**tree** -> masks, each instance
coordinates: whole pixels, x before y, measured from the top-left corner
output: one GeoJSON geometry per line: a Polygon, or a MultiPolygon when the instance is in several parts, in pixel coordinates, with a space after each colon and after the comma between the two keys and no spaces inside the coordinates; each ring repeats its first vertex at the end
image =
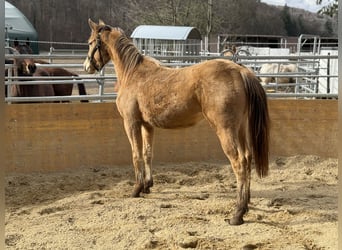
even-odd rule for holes
{"type": "Polygon", "coordinates": [[[289,8],[285,3],[284,9],[283,7],[282,13],[281,13],[284,24],[285,29],[287,33],[287,35],[291,36],[295,36],[298,35],[298,31],[296,22],[295,22],[290,14],[289,9],[289,8]]]}
{"type": "MultiPolygon", "coordinates": [[[[130,17],[135,26],[143,24],[158,25],[168,25],[191,26],[198,28],[202,34],[206,34],[208,30],[208,0],[156,0],[152,1],[140,0],[135,0],[130,11],[130,17]]],[[[211,32],[215,32],[219,25],[214,14],[211,21],[211,32]]],[[[213,3],[214,7],[215,3],[213,3]]]]}
{"type": "MultiPolygon", "coordinates": [[[[325,6],[317,12],[320,14],[328,15],[328,16],[332,17],[336,15],[337,15],[338,11],[338,0],[331,0],[328,5],[325,6]]],[[[316,0],[317,5],[322,3],[322,0],[316,0]]]]}
{"type": "Polygon", "coordinates": [[[249,34],[253,34],[256,32],[255,27],[256,23],[254,18],[256,14],[255,11],[257,7],[257,2],[254,0],[218,0],[214,2],[214,6],[213,13],[217,13],[215,17],[220,17],[217,19],[220,23],[221,33],[249,34]]]}
{"type": "Polygon", "coordinates": [[[333,33],[333,29],[331,20],[327,20],[324,26],[324,31],[323,36],[331,36],[333,33]]]}

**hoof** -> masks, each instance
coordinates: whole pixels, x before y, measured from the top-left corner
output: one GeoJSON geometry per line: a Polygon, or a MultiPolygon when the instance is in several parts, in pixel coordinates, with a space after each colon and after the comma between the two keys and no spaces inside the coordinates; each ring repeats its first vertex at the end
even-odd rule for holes
{"type": "Polygon", "coordinates": [[[133,192],[132,195],[133,198],[140,197],[140,194],[143,189],[143,186],[138,186],[136,187],[135,187],[133,192]]]}
{"type": "Polygon", "coordinates": [[[233,226],[240,225],[244,224],[244,222],[243,218],[236,217],[232,217],[234,218],[228,220],[228,223],[231,225],[235,225],[233,226]]]}
{"type": "Polygon", "coordinates": [[[152,186],[153,188],[153,181],[152,179],[150,180],[146,182],[145,181],[144,187],[142,191],[144,193],[149,194],[151,192],[150,189],[152,186]]]}
{"type": "Polygon", "coordinates": [[[149,187],[147,187],[143,189],[143,193],[148,194],[151,192],[149,187]]]}
{"type": "Polygon", "coordinates": [[[130,196],[133,198],[134,198],[140,197],[140,192],[133,191],[132,195],[130,196]]]}
{"type": "Polygon", "coordinates": [[[145,183],[145,186],[149,188],[152,187],[153,187],[153,179],[150,180],[145,183]]]}

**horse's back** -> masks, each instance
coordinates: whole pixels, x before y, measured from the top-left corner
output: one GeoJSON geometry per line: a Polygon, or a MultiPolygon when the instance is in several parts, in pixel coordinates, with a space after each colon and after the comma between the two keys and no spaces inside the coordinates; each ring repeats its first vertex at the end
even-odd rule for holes
{"type": "Polygon", "coordinates": [[[45,69],[49,74],[51,76],[78,76],[78,75],[67,70],[63,68],[53,67],[48,67],[45,69]]]}

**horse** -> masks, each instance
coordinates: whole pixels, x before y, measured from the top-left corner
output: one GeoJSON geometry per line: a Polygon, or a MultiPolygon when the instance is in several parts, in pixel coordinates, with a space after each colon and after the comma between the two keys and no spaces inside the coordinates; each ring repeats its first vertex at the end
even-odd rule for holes
{"type": "Polygon", "coordinates": [[[155,59],[143,55],[126,35],[122,29],[113,27],[100,20],[98,24],[89,19],[88,22],[91,30],[91,34],[88,40],[89,45],[88,54],[84,62],[84,70],[90,74],[100,71],[111,59],[118,77],[118,90],[116,102],[119,113],[123,119],[124,127],[132,149],[132,158],[135,174],[135,184],[133,190],[132,197],[139,197],[141,193],[150,193],[150,189],[153,185],[152,169],[153,143],[154,128],[175,129],[188,127],[193,125],[205,118],[216,132],[224,152],[231,164],[237,180],[237,202],[233,217],[228,221],[232,225],[240,225],[244,223],[243,217],[248,210],[248,204],[250,200],[250,186],[252,158],[254,157],[256,172],[260,178],[268,175],[269,135],[269,114],[266,94],[257,77],[248,69],[229,60],[219,59],[210,60],[184,68],[170,68],[163,66],[155,59]]]}
{"type": "MultiPolygon", "coordinates": [[[[262,65],[259,71],[260,74],[269,74],[284,73],[288,73],[297,72],[298,70],[297,65],[295,64],[282,64],[272,63],[268,63],[262,65]]],[[[260,76],[260,81],[261,79],[262,84],[268,84],[271,82],[276,82],[281,84],[284,83],[292,83],[296,80],[292,77],[286,77],[288,76],[282,77],[266,77],[260,76]]]]}
{"type": "MultiPolygon", "coordinates": [[[[38,59],[26,58],[16,58],[14,61],[17,66],[19,76],[33,76],[37,77],[42,76],[49,76],[53,77],[58,76],[71,76],[78,77],[78,75],[67,70],[63,68],[48,67],[44,68],[37,68],[37,63],[42,64],[50,64],[43,60],[38,59]]],[[[44,84],[40,85],[16,85],[12,86],[13,92],[12,96],[68,96],[72,94],[73,84],[44,84]]],[[[21,54],[33,54],[33,52],[28,41],[24,44],[19,44],[19,41],[14,41],[14,50],[21,54]]],[[[85,87],[83,83],[77,83],[78,89],[80,95],[86,95],[86,91],[85,87]]],[[[80,102],[88,102],[88,100],[83,100],[80,102]]]]}
{"type": "Polygon", "coordinates": [[[247,50],[244,49],[240,47],[239,48],[234,45],[234,44],[230,46],[226,44],[222,52],[221,50],[221,56],[230,57],[232,58],[232,61],[237,62],[239,56],[251,56],[251,53],[247,50]]]}
{"type": "MultiPolygon", "coordinates": [[[[42,70],[38,70],[32,75],[35,76],[43,76],[46,74],[49,76],[54,77],[63,76],[78,77],[78,75],[67,70],[63,68],[49,67],[44,67],[44,69],[42,70]]],[[[54,94],[57,96],[67,96],[72,94],[73,84],[52,84],[54,90],[54,94]]],[[[86,95],[86,91],[85,87],[83,83],[78,83],[77,85],[78,87],[79,95],[86,95]]],[[[48,63],[41,60],[35,60],[35,63],[45,64],[49,64],[48,63]]],[[[81,100],[81,102],[89,102],[86,100],[81,100]]]]}
{"type": "Polygon", "coordinates": [[[221,55],[225,56],[229,56],[231,57],[236,56],[237,52],[237,47],[234,45],[231,46],[231,47],[227,45],[226,45],[224,49],[221,53],[221,55]]]}
{"type": "MultiPolygon", "coordinates": [[[[11,85],[10,90],[11,96],[15,97],[40,96],[54,96],[54,91],[52,85],[40,85],[31,84],[27,85],[11,85]]],[[[16,64],[17,76],[32,76],[36,74],[37,68],[33,59],[29,58],[16,58],[13,60],[5,60],[5,63],[10,64],[16,64]]],[[[16,40],[14,43],[15,48],[10,48],[10,53],[15,54],[27,54],[33,51],[26,48],[28,47],[20,45],[16,40]]],[[[5,87],[5,95],[8,96],[8,91],[5,87]]],[[[5,70],[5,76],[8,76],[8,70],[5,70]]],[[[42,72],[41,75],[47,75],[46,72],[42,72]]]]}

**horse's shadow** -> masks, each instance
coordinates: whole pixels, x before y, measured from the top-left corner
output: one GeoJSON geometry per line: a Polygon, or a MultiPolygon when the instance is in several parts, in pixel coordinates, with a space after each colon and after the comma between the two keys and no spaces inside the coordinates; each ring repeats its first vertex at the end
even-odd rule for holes
{"type": "MultiPolygon", "coordinates": [[[[45,173],[16,174],[8,175],[5,179],[5,185],[6,207],[18,208],[28,205],[36,205],[44,203],[51,203],[77,194],[88,193],[95,196],[101,193],[106,193],[106,197],[121,198],[127,198],[131,197],[135,182],[134,171],[132,166],[126,166],[96,167],[45,173]]],[[[226,165],[206,163],[205,164],[189,163],[185,164],[177,164],[164,166],[164,164],[154,166],[154,184],[151,194],[142,194],[141,198],[162,199],[176,199],[180,197],[192,199],[206,199],[204,194],[200,191],[199,186],[217,182],[224,187],[219,190],[209,188],[204,191],[216,196],[224,196],[228,199],[234,199],[236,188],[235,180],[232,171],[226,165]],[[186,191],[179,189],[184,186],[188,186],[186,191]],[[199,165],[194,168],[193,165],[199,165]]]]}
{"type": "MultiPolygon", "coordinates": [[[[36,205],[44,203],[52,203],[58,200],[66,198],[73,195],[88,192],[102,192],[106,190],[115,190],[115,186],[126,187],[128,189],[132,189],[133,172],[117,167],[105,167],[101,168],[88,168],[87,169],[48,173],[18,174],[5,176],[5,203],[6,207],[18,208],[29,205],[36,205]]],[[[123,191],[117,194],[123,194],[123,191]]]]}
{"type": "MultiPolygon", "coordinates": [[[[271,226],[284,227],[288,226],[288,220],[282,221],[268,220],[267,217],[272,217],[272,214],[277,214],[282,213],[286,214],[290,217],[298,217],[303,216],[303,219],[298,219],[298,221],[292,221],[291,225],[297,225],[328,222],[337,221],[338,198],[337,195],[337,184],[334,185],[320,182],[316,180],[305,180],[296,182],[292,181],[284,182],[282,188],[270,188],[269,190],[255,191],[252,190],[252,201],[263,199],[267,208],[261,208],[260,204],[250,205],[250,211],[261,212],[262,216],[262,219],[250,220],[246,220],[246,223],[259,223],[271,225],[271,226]],[[308,218],[304,219],[305,213],[314,214],[317,216],[307,216],[308,218]]],[[[274,183],[275,185],[280,183],[274,183]]]]}

